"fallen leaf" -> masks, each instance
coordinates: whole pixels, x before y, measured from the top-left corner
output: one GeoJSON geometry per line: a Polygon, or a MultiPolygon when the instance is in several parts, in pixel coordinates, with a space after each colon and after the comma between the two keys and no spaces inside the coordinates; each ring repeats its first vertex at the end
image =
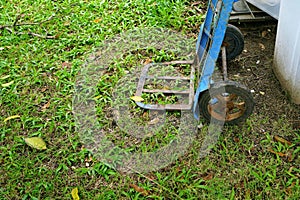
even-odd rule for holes
{"type": "Polygon", "coordinates": [[[279,136],[275,135],[274,138],[274,140],[283,144],[286,144],[290,146],[292,145],[292,143],[283,138],[279,136]]]}
{"type": "Polygon", "coordinates": [[[52,38],[54,39],[58,39],[62,34],[63,33],[59,33],[57,34],[52,38]]]}
{"type": "Polygon", "coordinates": [[[293,153],[290,151],[288,151],[287,156],[289,162],[292,162],[293,160],[293,153]]]}
{"type": "Polygon", "coordinates": [[[94,20],[95,23],[99,23],[102,19],[100,18],[94,20]]]}
{"type": "Polygon", "coordinates": [[[3,84],[0,85],[3,87],[7,87],[13,84],[14,82],[15,81],[10,81],[10,82],[3,84]]]}
{"type": "Polygon", "coordinates": [[[41,90],[41,92],[45,92],[48,88],[49,87],[43,87],[41,90]]]}
{"type": "Polygon", "coordinates": [[[158,123],[159,122],[159,118],[157,117],[148,122],[148,125],[153,125],[158,123]]]}
{"type": "Polygon", "coordinates": [[[234,142],[239,143],[240,141],[241,140],[237,137],[235,137],[233,138],[234,142]]]}
{"type": "Polygon", "coordinates": [[[281,157],[287,157],[288,155],[289,154],[285,154],[281,152],[277,152],[269,148],[268,151],[281,157]]]}
{"type": "Polygon", "coordinates": [[[96,100],[102,97],[102,95],[100,95],[95,97],[92,99],[96,100]]]}
{"type": "Polygon", "coordinates": [[[5,122],[12,119],[20,118],[20,115],[15,115],[8,117],[4,119],[4,123],[5,122]]]}
{"type": "Polygon", "coordinates": [[[85,162],[89,162],[93,161],[93,157],[91,156],[87,157],[89,158],[85,158],[85,162]]]}
{"type": "Polygon", "coordinates": [[[208,181],[206,180],[211,180],[213,178],[214,174],[212,173],[207,174],[204,178],[203,176],[203,180],[208,181]]]}
{"type": "Polygon", "coordinates": [[[65,23],[64,21],[64,26],[68,26],[72,23],[70,21],[66,21],[65,23]]]}
{"type": "Polygon", "coordinates": [[[47,149],[46,144],[42,138],[38,137],[34,137],[30,138],[26,138],[24,139],[27,145],[28,145],[33,148],[40,150],[44,150],[47,149]]]}
{"type": "Polygon", "coordinates": [[[295,167],[291,166],[288,171],[290,174],[293,170],[294,168],[295,167]]]}
{"type": "Polygon", "coordinates": [[[149,117],[149,113],[148,112],[144,112],[142,116],[143,118],[147,119],[149,117]]]}
{"type": "Polygon", "coordinates": [[[1,81],[2,80],[6,79],[10,77],[10,75],[5,75],[7,76],[0,77],[1,81]]]}
{"type": "Polygon", "coordinates": [[[137,102],[141,102],[145,100],[141,97],[139,96],[133,96],[129,98],[137,102]]]}
{"type": "Polygon", "coordinates": [[[292,183],[285,191],[286,194],[288,195],[292,194],[292,190],[296,183],[297,182],[292,182],[292,183]]]}
{"type": "Polygon", "coordinates": [[[47,103],[43,105],[41,110],[43,111],[41,112],[45,112],[46,109],[50,107],[50,101],[47,102],[47,103]]]}
{"type": "Polygon", "coordinates": [[[170,90],[170,87],[169,86],[165,86],[161,89],[164,90],[170,90]]]}
{"type": "Polygon", "coordinates": [[[262,31],[262,34],[261,34],[263,38],[268,34],[268,31],[262,31]]]}
{"type": "Polygon", "coordinates": [[[80,200],[78,193],[78,188],[76,187],[77,188],[73,188],[71,192],[71,193],[73,200],[80,200]]]}
{"type": "Polygon", "coordinates": [[[69,68],[73,65],[71,63],[67,62],[63,62],[62,65],[63,68],[69,68]]]}
{"type": "Polygon", "coordinates": [[[192,3],[191,6],[196,6],[203,3],[202,1],[199,1],[192,3]]]}
{"type": "Polygon", "coordinates": [[[130,184],[130,188],[131,187],[136,191],[140,193],[144,196],[147,196],[148,194],[148,193],[145,189],[134,184],[130,184]]]}
{"type": "Polygon", "coordinates": [[[151,58],[147,58],[143,63],[145,65],[146,65],[152,62],[152,59],[151,58]]]}
{"type": "Polygon", "coordinates": [[[259,46],[261,50],[265,50],[265,46],[261,43],[259,43],[259,46]]]}

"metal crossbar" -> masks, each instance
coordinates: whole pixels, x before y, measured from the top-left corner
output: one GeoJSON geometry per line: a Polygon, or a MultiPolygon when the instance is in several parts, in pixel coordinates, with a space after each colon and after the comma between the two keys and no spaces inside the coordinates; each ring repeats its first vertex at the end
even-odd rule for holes
{"type": "Polygon", "coordinates": [[[147,104],[140,102],[136,102],[138,106],[139,106],[145,109],[160,110],[191,110],[193,104],[194,92],[194,79],[195,69],[193,65],[195,61],[175,61],[171,62],[167,62],[158,64],[152,63],[148,64],[144,66],[141,72],[141,75],[138,83],[137,88],[135,95],[138,96],[142,96],[143,93],[157,93],[179,95],[188,95],[188,103],[172,104],[168,104],[164,105],[160,104],[147,104]],[[173,65],[178,65],[180,64],[189,65],[191,68],[190,76],[188,77],[170,76],[149,76],[148,73],[151,67],[158,65],[166,65],[164,66],[173,65]],[[179,81],[181,80],[185,82],[187,82],[187,87],[185,87],[189,89],[182,90],[166,89],[146,89],[144,88],[146,84],[146,80],[152,80],[150,79],[159,80],[167,80],[165,81],[174,80],[179,81]]]}

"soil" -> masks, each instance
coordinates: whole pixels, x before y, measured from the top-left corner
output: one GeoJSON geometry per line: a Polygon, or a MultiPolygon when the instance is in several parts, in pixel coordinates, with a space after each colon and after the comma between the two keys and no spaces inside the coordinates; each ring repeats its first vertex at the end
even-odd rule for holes
{"type": "Polygon", "coordinates": [[[252,90],[256,104],[254,112],[254,115],[259,115],[269,119],[272,121],[277,121],[281,119],[287,119],[295,129],[300,129],[300,106],[292,103],[286,90],[281,86],[272,69],[273,67],[273,59],[276,36],[277,24],[276,20],[265,23],[250,23],[236,24],[241,30],[244,36],[245,45],[244,50],[240,56],[233,61],[228,63],[229,67],[228,66],[229,79],[236,80],[242,83],[252,90]]]}

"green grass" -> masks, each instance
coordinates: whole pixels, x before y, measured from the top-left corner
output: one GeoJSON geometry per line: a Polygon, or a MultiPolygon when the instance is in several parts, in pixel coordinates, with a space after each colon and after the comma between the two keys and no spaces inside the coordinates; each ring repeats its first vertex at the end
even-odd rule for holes
{"type": "MultiPolygon", "coordinates": [[[[200,159],[201,136],[207,132],[207,125],[202,129],[187,153],[163,169],[147,173],[124,174],[99,161],[92,153],[85,148],[79,137],[72,112],[72,99],[76,77],[89,55],[97,49],[105,39],[136,27],[156,27],[172,29],[195,38],[195,34],[203,18],[188,0],[126,1],[72,1],[37,1],[23,0],[21,1],[3,1],[0,6],[1,14],[0,25],[13,24],[17,15],[24,14],[19,23],[43,21],[55,14],[53,19],[40,25],[27,25],[16,27],[16,32],[32,32],[42,35],[57,35],[57,39],[44,39],[27,35],[12,34],[6,30],[0,30],[0,113],[0,199],[71,199],[71,189],[78,187],[80,199],[267,199],[300,199],[300,165],[299,150],[300,137],[299,132],[292,129],[290,124],[286,118],[275,121],[260,115],[249,118],[246,123],[231,127],[226,127],[218,142],[207,157],[200,159]],[[46,141],[48,149],[44,151],[35,150],[25,144],[24,137],[40,136],[46,141]],[[273,135],[279,135],[288,139],[293,145],[287,146],[273,140],[273,135]],[[281,157],[268,150],[290,154],[291,158],[281,157]],[[7,117],[18,115],[21,117],[3,122],[7,117]],[[137,190],[133,185],[143,188],[147,194],[137,190]],[[1,85],[12,81],[11,85],[5,87],[1,85]],[[273,128],[262,131],[266,126],[273,128]]],[[[101,96],[96,100],[98,120],[107,131],[107,136],[115,140],[116,144],[128,147],[129,151],[151,151],[169,143],[176,137],[178,113],[169,113],[169,123],[176,122],[173,126],[166,127],[152,137],[145,140],[136,140],[115,127],[113,120],[108,116],[114,87],[123,76],[142,60],[148,59],[149,55],[129,53],[108,68],[107,74],[99,81],[96,96],[101,96]]],[[[151,52],[154,61],[171,60],[175,58],[161,51],[151,52]]],[[[147,113],[131,104],[133,115],[149,119],[147,113]]]]}

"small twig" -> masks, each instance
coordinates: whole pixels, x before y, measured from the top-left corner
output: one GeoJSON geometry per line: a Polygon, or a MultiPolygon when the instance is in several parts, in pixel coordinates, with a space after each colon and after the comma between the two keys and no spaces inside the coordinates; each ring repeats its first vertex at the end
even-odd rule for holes
{"type": "Polygon", "coordinates": [[[13,33],[12,29],[11,29],[7,27],[4,28],[9,31],[11,33],[13,33]]]}
{"type": "Polygon", "coordinates": [[[15,24],[15,26],[19,26],[30,25],[39,25],[46,22],[51,20],[55,15],[56,14],[52,14],[48,19],[38,22],[26,23],[15,24]]]}
{"type": "Polygon", "coordinates": [[[197,7],[193,7],[200,13],[203,13],[203,11],[197,7]]]}
{"type": "Polygon", "coordinates": [[[15,34],[20,35],[30,35],[41,38],[46,39],[54,39],[58,36],[46,36],[48,35],[45,36],[31,32],[26,33],[22,32],[15,32],[15,34]]]}
{"type": "Polygon", "coordinates": [[[52,20],[52,19],[55,15],[56,14],[52,14],[48,19],[38,22],[26,23],[18,23],[20,24],[16,23],[20,20],[20,18],[24,16],[24,14],[20,14],[22,15],[18,15],[15,20],[13,24],[14,25],[2,25],[1,24],[0,29],[3,29],[9,27],[23,26],[26,25],[39,25],[48,21],[52,20]]]}
{"type": "Polygon", "coordinates": [[[42,38],[47,39],[54,39],[57,37],[55,36],[49,36],[47,35],[45,36],[30,32],[28,32],[28,35],[30,35],[42,38]]]}
{"type": "Polygon", "coordinates": [[[12,26],[13,27],[15,27],[17,23],[20,19],[20,18],[24,16],[25,15],[21,14],[17,16],[12,26]]]}
{"type": "MultiPolygon", "coordinates": [[[[0,25],[0,29],[5,29],[11,33],[13,33],[13,30],[10,28],[14,28],[13,29],[17,26],[32,25],[41,25],[41,24],[51,20],[55,15],[56,14],[52,14],[48,19],[38,22],[26,23],[20,23],[18,24],[19,19],[25,15],[23,14],[21,14],[17,16],[13,24],[11,25],[0,25]]],[[[41,38],[48,39],[54,39],[58,37],[56,36],[44,36],[36,33],[30,32],[26,33],[22,32],[15,32],[15,34],[20,35],[26,35],[24,34],[30,35],[41,38]]]]}
{"type": "Polygon", "coordinates": [[[195,2],[191,4],[192,6],[196,6],[202,3],[201,1],[196,1],[198,2],[195,2]]]}
{"type": "Polygon", "coordinates": [[[12,27],[12,25],[0,25],[0,29],[5,29],[9,27],[12,27]]]}

